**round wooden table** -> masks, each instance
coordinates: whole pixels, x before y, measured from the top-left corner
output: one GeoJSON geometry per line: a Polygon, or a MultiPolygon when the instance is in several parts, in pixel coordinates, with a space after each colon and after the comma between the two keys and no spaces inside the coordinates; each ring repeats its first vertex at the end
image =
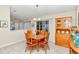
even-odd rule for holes
{"type": "Polygon", "coordinates": [[[79,54],[79,48],[76,47],[75,44],[74,40],[72,38],[70,41],[70,54],[73,54],[71,53],[75,54],[79,54]]]}
{"type": "Polygon", "coordinates": [[[40,40],[46,37],[44,36],[46,35],[40,34],[38,35],[32,35],[32,39],[39,40],[40,40]]]}

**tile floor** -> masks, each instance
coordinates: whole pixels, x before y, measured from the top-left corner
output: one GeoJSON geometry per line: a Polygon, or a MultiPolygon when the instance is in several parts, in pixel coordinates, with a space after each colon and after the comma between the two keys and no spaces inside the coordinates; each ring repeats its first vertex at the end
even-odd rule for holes
{"type": "MultiPolygon", "coordinates": [[[[12,45],[2,48],[0,48],[0,54],[29,54],[29,51],[25,52],[25,42],[22,42],[12,45]]],[[[50,50],[47,51],[47,54],[69,54],[69,50],[70,49],[59,46],[57,46],[53,44],[50,42],[49,47],[50,45],[50,50]]],[[[35,50],[31,53],[33,54],[45,54],[45,50],[44,52],[42,49],[38,52],[35,50]]]]}

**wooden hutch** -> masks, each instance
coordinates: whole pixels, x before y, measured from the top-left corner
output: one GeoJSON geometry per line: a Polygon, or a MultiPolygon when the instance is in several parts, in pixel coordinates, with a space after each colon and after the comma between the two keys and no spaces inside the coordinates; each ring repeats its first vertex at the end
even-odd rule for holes
{"type": "Polygon", "coordinates": [[[55,39],[55,44],[61,46],[69,48],[69,41],[71,37],[71,31],[72,21],[72,17],[65,17],[61,18],[56,18],[56,26],[55,39]]]}

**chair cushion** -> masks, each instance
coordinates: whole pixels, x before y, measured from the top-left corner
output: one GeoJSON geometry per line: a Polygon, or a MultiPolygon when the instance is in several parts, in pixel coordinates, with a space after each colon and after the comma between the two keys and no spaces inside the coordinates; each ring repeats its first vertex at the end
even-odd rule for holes
{"type": "Polygon", "coordinates": [[[36,41],[33,41],[29,43],[28,46],[35,46],[36,45],[36,41]]]}
{"type": "Polygon", "coordinates": [[[44,45],[48,42],[44,41],[40,41],[39,43],[40,45],[44,45]]]}

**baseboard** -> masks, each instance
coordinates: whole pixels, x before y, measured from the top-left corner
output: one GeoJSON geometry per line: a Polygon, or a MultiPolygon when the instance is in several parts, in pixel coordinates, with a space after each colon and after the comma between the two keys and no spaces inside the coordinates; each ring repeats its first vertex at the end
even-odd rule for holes
{"type": "Polygon", "coordinates": [[[0,45],[0,49],[1,48],[8,46],[19,43],[23,41],[24,40],[20,40],[18,41],[17,41],[9,43],[2,45],[0,45]]]}
{"type": "MultiPolygon", "coordinates": [[[[0,45],[0,48],[6,47],[11,45],[19,43],[24,41],[25,40],[20,40],[18,41],[17,41],[9,43],[2,45],[0,45]]],[[[52,44],[55,44],[55,42],[52,42],[52,44]]],[[[49,42],[51,42],[50,40],[49,42]]]]}

